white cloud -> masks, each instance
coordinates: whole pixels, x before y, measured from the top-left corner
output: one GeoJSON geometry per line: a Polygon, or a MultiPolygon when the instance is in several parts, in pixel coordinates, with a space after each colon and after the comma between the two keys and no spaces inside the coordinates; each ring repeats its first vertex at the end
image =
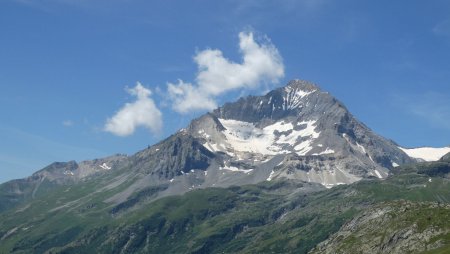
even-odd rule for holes
{"type": "Polygon", "coordinates": [[[193,84],[183,82],[182,80],[178,80],[177,84],[168,83],[168,91],[170,96],[173,101],[173,105],[172,106],[175,111],[182,113],[186,113],[190,110],[194,110],[211,109],[217,107],[216,102],[205,94],[199,92],[199,88],[192,85],[193,84]]]}
{"type": "Polygon", "coordinates": [[[179,113],[186,113],[193,110],[210,110],[216,107],[216,97],[234,90],[243,89],[252,89],[257,88],[266,83],[277,83],[284,75],[284,67],[282,59],[278,51],[275,47],[267,38],[261,43],[256,42],[252,32],[240,32],[239,37],[240,42],[239,46],[242,57],[242,63],[235,63],[224,57],[221,51],[216,49],[209,49],[198,52],[194,59],[199,71],[197,75],[195,84],[190,83],[179,80],[177,84],[168,83],[168,91],[173,103],[172,108],[179,113]]]}
{"type": "Polygon", "coordinates": [[[70,127],[74,125],[74,122],[70,120],[65,120],[62,122],[63,126],[68,127],[70,127]]]}
{"type": "Polygon", "coordinates": [[[137,98],[134,102],[125,104],[115,115],[107,120],[103,130],[114,134],[118,136],[127,136],[133,134],[137,127],[144,127],[157,134],[162,128],[162,114],[150,97],[151,91],[138,82],[134,88],[127,88],[126,91],[137,98]]]}

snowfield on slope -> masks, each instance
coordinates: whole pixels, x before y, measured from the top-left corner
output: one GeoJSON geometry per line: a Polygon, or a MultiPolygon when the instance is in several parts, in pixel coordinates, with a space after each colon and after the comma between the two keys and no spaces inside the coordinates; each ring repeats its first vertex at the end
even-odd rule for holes
{"type": "Polygon", "coordinates": [[[292,123],[286,123],[283,121],[272,124],[261,129],[256,127],[252,123],[234,120],[218,119],[226,129],[223,131],[229,146],[235,151],[259,153],[265,155],[273,155],[290,153],[291,151],[282,149],[286,145],[291,147],[295,146],[294,149],[299,155],[306,155],[312,148],[312,142],[319,137],[320,133],[315,131],[316,125],[315,127],[316,121],[306,121],[298,123],[298,126],[303,127],[302,129],[296,131],[292,123]],[[298,140],[301,138],[308,138],[299,143],[298,140]],[[275,134],[279,131],[279,135],[275,134]]]}
{"type": "Polygon", "coordinates": [[[429,147],[411,148],[413,149],[398,147],[402,150],[409,156],[413,158],[425,160],[423,161],[436,161],[438,160],[446,154],[450,152],[450,147],[437,148],[429,147]]]}

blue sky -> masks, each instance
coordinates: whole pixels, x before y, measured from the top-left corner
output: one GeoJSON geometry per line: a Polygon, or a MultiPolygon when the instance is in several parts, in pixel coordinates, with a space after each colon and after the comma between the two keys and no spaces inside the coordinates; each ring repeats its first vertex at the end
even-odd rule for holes
{"type": "MultiPolygon", "coordinates": [[[[390,1],[332,0],[172,1],[107,0],[2,0],[0,4],[0,165],[0,182],[15,178],[24,177],[54,161],[80,160],[96,158],[116,153],[131,154],[166,137],[175,131],[187,125],[192,118],[207,111],[207,107],[192,106],[183,112],[172,103],[188,98],[174,92],[192,89],[196,94],[210,79],[201,80],[198,56],[205,52],[213,54],[212,59],[223,61],[229,71],[257,68],[259,77],[248,77],[247,82],[236,83],[218,91],[201,92],[202,98],[218,105],[246,94],[260,94],[270,88],[283,85],[291,79],[298,78],[315,82],[341,100],[356,117],[378,133],[406,147],[450,145],[450,2],[445,0],[422,1],[418,0],[390,1]],[[242,58],[252,53],[252,47],[262,55],[270,58],[275,65],[264,67],[243,63],[242,58]],[[144,108],[153,112],[142,119],[130,114],[137,126],[117,126],[132,110],[144,108]],[[239,43],[253,35],[248,52],[239,47],[239,43]],[[269,67],[282,68],[282,73],[268,71],[269,67]],[[106,130],[107,123],[112,121],[117,124],[106,130]],[[176,90],[168,90],[169,82],[176,90]]],[[[221,77],[224,73],[206,72],[205,76],[221,77]]]]}

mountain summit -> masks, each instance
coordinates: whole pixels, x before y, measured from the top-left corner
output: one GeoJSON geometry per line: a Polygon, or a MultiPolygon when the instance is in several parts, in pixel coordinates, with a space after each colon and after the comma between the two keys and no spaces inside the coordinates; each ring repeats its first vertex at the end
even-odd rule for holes
{"type": "Polygon", "coordinates": [[[241,183],[242,178],[270,180],[279,177],[295,179],[319,183],[327,187],[353,182],[363,178],[372,177],[385,178],[388,174],[390,168],[413,161],[394,143],[376,134],[358,120],[346,109],[344,105],[328,93],[323,91],[316,85],[307,81],[293,80],[285,86],[274,90],[263,96],[249,96],[227,104],[193,121],[186,132],[200,141],[210,152],[223,154],[225,171],[246,173],[238,178],[241,183]]]}

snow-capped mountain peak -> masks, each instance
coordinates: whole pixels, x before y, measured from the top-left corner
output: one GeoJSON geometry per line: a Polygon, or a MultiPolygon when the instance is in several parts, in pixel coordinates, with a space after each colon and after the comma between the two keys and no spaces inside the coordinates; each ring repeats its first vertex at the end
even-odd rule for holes
{"type": "Polygon", "coordinates": [[[248,177],[255,177],[259,179],[274,179],[280,177],[301,179],[307,181],[318,182],[328,187],[344,183],[350,183],[365,177],[385,178],[390,168],[409,162],[412,160],[392,142],[377,135],[351,115],[342,103],[310,82],[298,80],[293,80],[285,86],[274,90],[263,96],[249,96],[227,104],[193,121],[189,128],[189,133],[200,139],[202,144],[211,152],[225,154],[224,165],[235,165],[254,170],[248,172],[248,177]]]}
{"type": "Polygon", "coordinates": [[[303,98],[317,91],[318,91],[317,87],[313,84],[298,80],[295,80],[291,82],[284,88],[283,104],[283,108],[286,110],[291,110],[302,106],[303,101],[304,102],[303,98]]]}

